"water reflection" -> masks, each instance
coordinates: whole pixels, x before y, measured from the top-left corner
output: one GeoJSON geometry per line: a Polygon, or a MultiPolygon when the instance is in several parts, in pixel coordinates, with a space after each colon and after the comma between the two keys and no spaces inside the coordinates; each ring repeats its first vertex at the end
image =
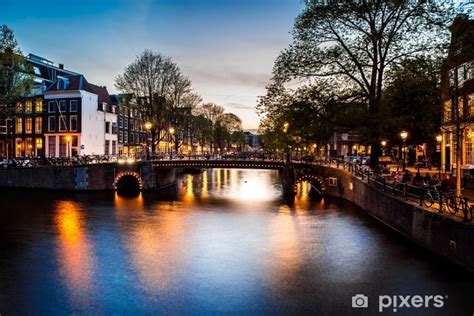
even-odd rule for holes
{"type": "Polygon", "coordinates": [[[60,201],[56,203],[55,212],[55,221],[57,229],[57,233],[58,245],[56,250],[59,263],[60,273],[67,285],[70,298],[71,304],[79,306],[87,306],[90,296],[93,291],[92,287],[94,280],[94,261],[92,245],[88,238],[82,209],[79,203],[72,201],[60,201]]]}
{"type": "Polygon", "coordinates": [[[288,205],[281,197],[281,188],[276,171],[238,170],[209,170],[199,174],[183,175],[174,189],[160,192],[146,192],[134,198],[105,193],[64,195],[51,193],[45,202],[44,193],[31,194],[31,200],[40,200],[35,209],[17,193],[17,202],[13,207],[19,212],[11,212],[2,225],[2,240],[16,240],[0,252],[0,312],[8,314],[54,314],[83,312],[97,314],[154,314],[247,313],[285,314],[302,312],[339,315],[351,312],[350,297],[356,293],[431,294],[445,292],[453,301],[454,315],[466,310],[473,311],[468,301],[462,301],[463,293],[472,293],[474,286],[463,271],[453,269],[391,233],[384,227],[350,204],[335,199],[311,200],[309,192],[309,183],[298,185],[296,197],[288,205]],[[16,282],[11,282],[6,276],[12,276],[16,282]]]}

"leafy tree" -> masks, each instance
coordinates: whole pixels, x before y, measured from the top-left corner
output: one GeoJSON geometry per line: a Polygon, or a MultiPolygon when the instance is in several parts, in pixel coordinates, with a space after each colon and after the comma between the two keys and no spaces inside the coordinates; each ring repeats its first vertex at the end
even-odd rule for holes
{"type": "Polygon", "coordinates": [[[32,71],[26,62],[22,54],[14,35],[13,31],[5,25],[0,26],[0,118],[5,118],[13,115],[14,105],[21,97],[26,95],[30,91],[32,83],[32,79],[31,75],[32,71]]]}
{"type": "Polygon", "coordinates": [[[323,4],[319,1],[307,0],[305,9],[296,20],[293,34],[295,42],[276,59],[274,71],[274,81],[288,82],[292,79],[306,79],[311,78],[317,81],[322,78],[329,81],[341,91],[351,94],[355,97],[361,97],[364,101],[361,105],[366,108],[369,114],[365,120],[360,122],[368,132],[368,139],[371,145],[371,164],[377,164],[380,153],[380,116],[384,81],[387,69],[405,59],[423,55],[439,55],[447,39],[447,26],[453,19],[453,8],[444,1],[340,1],[323,4]]]}
{"type": "Polygon", "coordinates": [[[382,106],[387,114],[384,126],[383,134],[385,138],[391,140],[392,144],[400,143],[400,138],[398,133],[393,133],[396,131],[407,130],[410,136],[411,142],[415,144],[420,144],[424,143],[428,144],[428,149],[432,150],[436,145],[435,137],[439,133],[441,122],[440,92],[441,62],[429,58],[422,58],[418,59],[409,59],[405,60],[391,68],[387,75],[387,79],[382,106]]]}

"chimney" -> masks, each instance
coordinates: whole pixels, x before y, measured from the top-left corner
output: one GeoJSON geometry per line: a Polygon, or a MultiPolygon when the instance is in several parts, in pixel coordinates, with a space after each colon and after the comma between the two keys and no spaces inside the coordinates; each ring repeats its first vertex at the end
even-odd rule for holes
{"type": "Polygon", "coordinates": [[[59,69],[64,69],[64,64],[59,63],[59,69]]]}

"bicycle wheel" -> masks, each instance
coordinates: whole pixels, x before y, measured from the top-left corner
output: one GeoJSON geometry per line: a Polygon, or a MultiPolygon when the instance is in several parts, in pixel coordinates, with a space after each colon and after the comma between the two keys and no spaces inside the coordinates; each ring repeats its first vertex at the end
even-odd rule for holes
{"type": "Polygon", "coordinates": [[[423,196],[423,204],[427,207],[429,208],[430,207],[434,204],[434,200],[432,194],[427,191],[426,190],[423,196]]]}
{"type": "Polygon", "coordinates": [[[445,203],[447,211],[453,215],[457,213],[459,208],[459,204],[456,196],[453,195],[451,196],[446,197],[446,199],[445,203]]]}

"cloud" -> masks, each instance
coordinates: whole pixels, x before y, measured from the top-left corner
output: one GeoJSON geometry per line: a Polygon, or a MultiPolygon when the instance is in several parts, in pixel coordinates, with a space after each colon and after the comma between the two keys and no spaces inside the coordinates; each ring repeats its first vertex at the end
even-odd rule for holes
{"type": "Polygon", "coordinates": [[[248,105],[240,103],[232,102],[228,102],[230,103],[225,103],[224,106],[236,109],[249,110],[255,110],[255,107],[253,106],[248,105]]]}

